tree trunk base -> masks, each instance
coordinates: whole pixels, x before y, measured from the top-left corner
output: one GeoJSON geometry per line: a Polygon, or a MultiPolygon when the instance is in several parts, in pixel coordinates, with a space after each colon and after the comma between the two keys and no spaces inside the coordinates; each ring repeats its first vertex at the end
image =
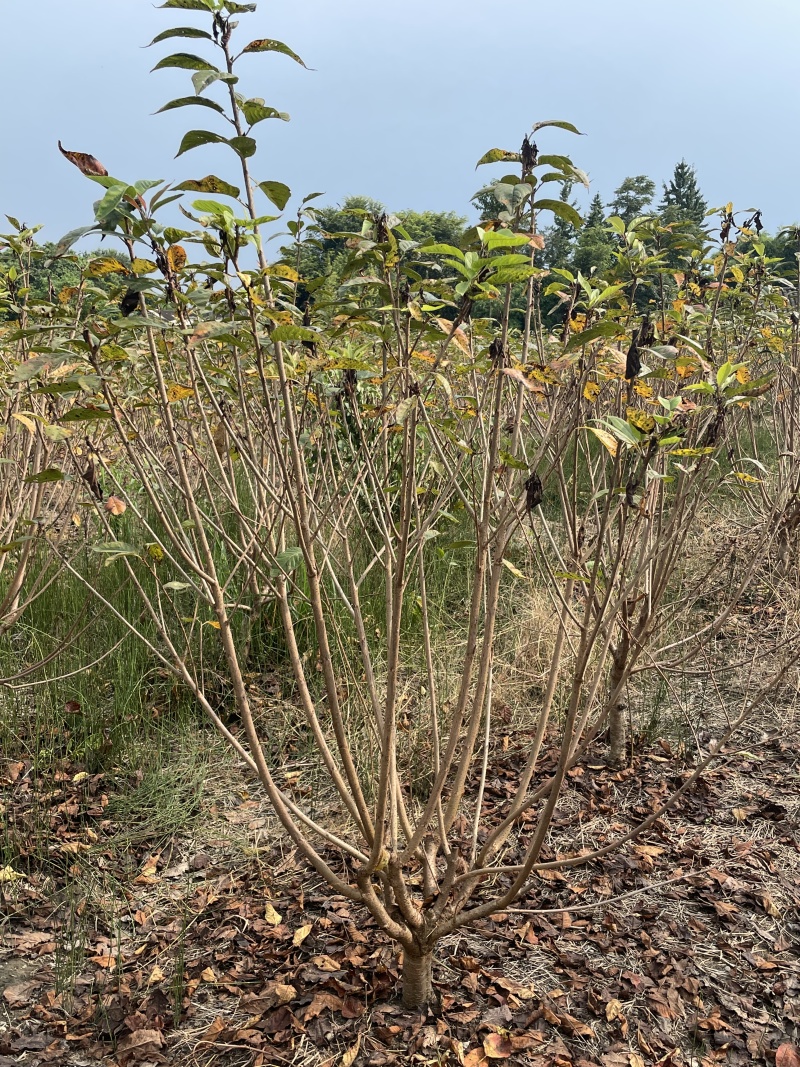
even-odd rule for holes
{"type": "Polygon", "coordinates": [[[402,970],[402,1003],[405,1008],[414,1010],[424,1007],[434,999],[432,981],[432,974],[433,952],[417,955],[404,951],[402,970]]]}
{"type": "Polygon", "coordinates": [[[625,705],[617,704],[610,709],[609,728],[609,740],[608,761],[611,766],[620,767],[625,766],[627,754],[627,734],[625,716],[625,705]]]}

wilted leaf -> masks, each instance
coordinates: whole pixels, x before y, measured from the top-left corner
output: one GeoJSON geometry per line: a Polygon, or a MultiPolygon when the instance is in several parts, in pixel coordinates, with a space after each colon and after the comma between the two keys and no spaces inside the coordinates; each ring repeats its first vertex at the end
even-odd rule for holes
{"type": "Polygon", "coordinates": [[[108,176],[108,172],[104,166],[93,156],[86,153],[71,151],[64,149],[59,139],[58,146],[61,153],[85,175],[108,176]]]}

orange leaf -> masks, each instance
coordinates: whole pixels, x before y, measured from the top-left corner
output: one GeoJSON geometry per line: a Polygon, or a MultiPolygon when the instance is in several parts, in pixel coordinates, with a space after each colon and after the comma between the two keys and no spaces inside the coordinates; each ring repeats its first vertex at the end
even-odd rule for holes
{"type": "Polygon", "coordinates": [[[104,506],[106,511],[115,516],[122,515],[127,509],[127,504],[119,498],[112,495],[107,500],[104,506]]]}

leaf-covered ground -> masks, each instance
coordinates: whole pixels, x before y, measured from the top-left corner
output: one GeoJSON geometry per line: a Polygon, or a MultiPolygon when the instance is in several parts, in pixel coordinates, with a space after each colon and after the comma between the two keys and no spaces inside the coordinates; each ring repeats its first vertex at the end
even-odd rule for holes
{"type": "MultiPolygon", "coordinates": [[[[208,778],[192,830],[159,837],[130,821],[114,798],[129,796],[138,784],[121,773],[89,775],[77,765],[40,777],[27,762],[0,762],[0,801],[6,836],[24,855],[0,874],[0,1065],[83,1064],[312,1065],[485,1064],[627,1067],[763,1063],[797,1067],[800,1038],[800,780],[794,723],[754,733],[638,842],[598,863],[542,878],[537,894],[496,919],[454,936],[441,945],[435,977],[441,1004],[426,1016],[406,1014],[397,1003],[398,973],[394,952],[364,912],[326,890],[304,867],[277,830],[257,791],[236,791],[234,771],[208,778]]],[[[681,753],[665,741],[654,743],[621,773],[591,759],[573,772],[551,843],[552,853],[601,846],[650,811],[690,772],[681,753]]],[[[487,791],[489,803],[511,793],[521,749],[513,735],[501,744],[487,791]]]]}

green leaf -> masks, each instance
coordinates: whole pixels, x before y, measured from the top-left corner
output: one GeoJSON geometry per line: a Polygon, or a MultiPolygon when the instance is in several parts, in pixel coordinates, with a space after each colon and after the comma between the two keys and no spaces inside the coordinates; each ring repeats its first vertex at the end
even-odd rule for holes
{"type": "Polygon", "coordinates": [[[236,84],[238,81],[238,76],[231,74],[221,72],[217,70],[198,70],[192,76],[192,82],[196,94],[199,95],[210,85],[218,81],[224,82],[228,84],[236,84]]]}
{"type": "Polygon", "coordinates": [[[106,419],[111,419],[111,413],[106,409],[97,408],[92,406],[76,407],[66,412],[61,418],[61,422],[90,421],[106,419]]]}
{"type": "Polygon", "coordinates": [[[257,6],[256,3],[243,3],[233,2],[233,0],[226,0],[224,7],[232,14],[243,13],[251,13],[255,11],[257,6]]]}
{"type": "Polygon", "coordinates": [[[258,184],[259,188],[270,201],[277,207],[279,211],[283,211],[291,196],[291,191],[289,187],[283,183],[276,181],[265,181],[258,184]]]}
{"type": "Polygon", "coordinates": [[[309,328],[295,325],[282,325],[275,328],[270,335],[272,340],[277,342],[290,341],[317,341],[321,338],[317,332],[309,328]]]}
{"type": "Polygon", "coordinates": [[[213,36],[206,31],[193,27],[175,27],[164,31],[156,36],[147,47],[150,47],[155,44],[167,39],[177,37],[204,39],[213,40],[213,36]]]}
{"type": "Polygon", "coordinates": [[[547,120],[541,122],[535,123],[532,129],[534,133],[541,129],[548,127],[553,127],[565,130],[578,135],[582,135],[580,131],[571,123],[561,120],[547,120]]]}
{"type": "Polygon", "coordinates": [[[443,254],[453,256],[462,261],[464,260],[464,253],[459,249],[452,245],[441,243],[432,243],[427,245],[425,244],[421,245],[418,250],[421,253],[437,255],[443,254]]]}
{"type": "Polygon", "coordinates": [[[236,199],[240,194],[240,189],[219,178],[214,175],[209,175],[199,180],[188,179],[175,187],[177,190],[226,195],[236,199]]]}
{"type": "Polygon", "coordinates": [[[113,541],[92,546],[92,551],[108,556],[104,562],[104,566],[108,566],[120,558],[125,557],[140,557],[140,551],[134,546],[128,543],[120,541],[113,541]]]}
{"type": "Polygon", "coordinates": [[[533,202],[534,209],[539,210],[549,210],[558,217],[570,223],[578,230],[583,224],[583,219],[573,206],[563,201],[546,199],[533,202]]]}
{"type": "Polygon", "coordinates": [[[64,474],[59,470],[55,468],[48,468],[36,474],[28,476],[24,480],[26,484],[43,484],[61,481],[64,479],[64,474]]]}
{"type": "Polygon", "coordinates": [[[168,590],[177,591],[182,591],[191,587],[190,583],[186,583],[177,581],[171,581],[164,584],[163,588],[168,590]]]}
{"type": "Polygon", "coordinates": [[[213,143],[227,143],[226,138],[214,132],[202,130],[193,130],[186,133],[183,138],[178,152],[176,158],[188,151],[197,147],[213,143]]]}
{"type": "Polygon", "coordinates": [[[628,422],[616,416],[607,416],[605,420],[601,420],[608,428],[615,437],[628,447],[636,447],[647,437],[628,422]]]}
{"type": "Polygon", "coordinates": [[[573,336],[570,340],[566,348],[568,352],[580,348],[585,344],[600,337],[612,337],[617,335],[621,332],[621,328],[617,323],[610,320],[603,320],[586,330],[573,336]]]}
{"type": "Polygon", "coordinates": [[[246,136],[237,136],[229,139],[227,142],[241,158],[250,158],[257,152],[257,142],[253,138],[246,136]]]}
{"type": "Polygon", "coordinates": [[[476,165],[476,168],[482,165],[501,161],[506,162],[520,162],[521,158],[520,153],[496,148],[490,150],[481,157],[476,165]]]}
{"type": "Polygon", "coordinates": [[[195,70],[217,71],[219,74],[218,68],[201,57],[188,53],[178,53],[165,57],[154,66],[151,72],[160,69],[175,68],[195,70]]]}
{"type": "Polygon", "coordinates": [[[241,54],[272,52],[276,52],[286,55],[305,68],[306,65],[299,55],[298,55],[284,43],[273,39],[258,39],[250,42],[243,50],[241,54]]]}
{"type": "Polygon", "coordinates": [[[177,98],[167,103],[154,114],[158,114],[185,106],[196,105],[210,108],[221,114],[225,114],[224,110],[217,102],[201,96],[191,96],[189,97],[177,98]]]}
{"type": "Polygon", "coordinates": [[[70,231],[59,240],[53,254],[54,258],[64,254],[79,240],[88,233],[93,231],[97,228],[93,225],[79,227],[70,231]]]}
{"type": "Polygon", "coordinates": [[[166,2],[160,5],[160,9],[178,9],[200,11],[213,11],[213,3],[209,0],[166,0],[166,2]]]}
{"type": "Polygon", "coordinates": [[[292,547],[276,555],[275,559],[276,567],[272,569],[274,573],[280,573],[287,574],[294,570],[303,563],[304,559],[302,551],[299,547],[292,547]]]}
{"type": "Polygon", "coordinates": [[[545,272],[540,268],[528,265],[524,266],[502,268],[493,273],[486,279],[486,283],[492,285],[502,285],[520,283],[545,272]]]}
{"type": "Polygon", "coordinates": [[[241,99],[239,106],[249,126],[253,126],[262,121],[269,119],[279,119],[283,121],[290,121],[290,117],[288,113],[279,111],[272,107],[266,105],[261,101],[241,99]]]}

